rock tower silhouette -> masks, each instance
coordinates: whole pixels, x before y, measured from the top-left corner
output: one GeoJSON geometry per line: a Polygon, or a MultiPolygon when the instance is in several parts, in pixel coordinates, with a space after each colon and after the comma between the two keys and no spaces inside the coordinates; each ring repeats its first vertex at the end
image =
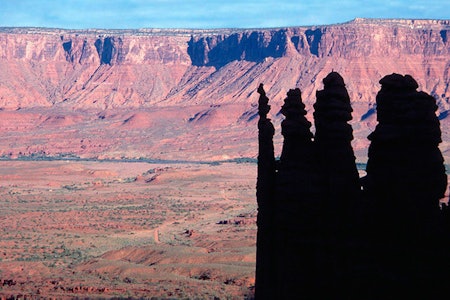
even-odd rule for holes
{"type": "Polygon", "coordinates": [[[259,143],[257,188],[258,218],[256,277],[255,299],[390,299],[400,294],[414,300],[423,292],[431,299],[448,292],[446,286],[449,281],[450,266],[446,258],[450,249],[450,220],[447,206],[441,207],[439,202],[448,186],[443,157],[438,147],[441,140],[440,125],[435,113],[437,108],[435,99],[426,93],[417,91],[418,83],[409,75],[392,74],[380,79],[381,89],[376,97],[378,124],[374,132],[368,137],[371,142],[365,178],[359,178],[351,143],[353,136],[350,123],[352,109],[343,78],[337,72],[332,72],[323,79],[324,89],[317,92],[314,107],[315,137],[310,130],[311,124],[305,117],[306,113],[299,89],[289,90],[281,110],[285,118],[281,124],[284,141],[280,160],[275,159],[273,140],[275,129],[267,115],[270,110],[269,100],[261,83],[259,89],[259,143]]]}

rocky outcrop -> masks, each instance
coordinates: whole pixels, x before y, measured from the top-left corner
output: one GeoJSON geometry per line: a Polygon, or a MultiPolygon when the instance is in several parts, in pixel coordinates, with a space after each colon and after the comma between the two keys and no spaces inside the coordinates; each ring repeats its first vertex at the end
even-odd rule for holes
{"type": "Polygon", "coordinates": [[[273,233],[274,219],[272,214],[274,205],[273,196],[274,198],[275,177],[276,171],[273,141],[275,130],[271,120],[266,117],[270,110],[269,100],[262,85],[257,89],[260,95],[258,103],[258,112],[259,116],[258,127],[258,158],[257,179],[256,194],[258,206],[257,224],[258,228],[257,237],[256,268],[256,298],[273,297],[275,292],[270,283],[274,281],[276,277],[274,274],[275,264],[275,260],[266,260],[273,252],[273,233]]]}
{"type": "Polygon", "coordinates": [[[378,124],[374,132],[367,137],[371,142],[369,149],[369,156],[365,187],[371,193],[377,194],[377,198],[382,198],[385,202],[379,201],[379,205],[384,207],[389,211],[406,211],[402,199],[405,199],[422,213],[426,214],[439,208],[439,199],[443,198],[446,189],[447,179],[445,174],[444,161],[438,146],[442,141],[439,121],[436,115],[437,106],[434,98],[424,92],[417,92],[418,84],[410,75],[393,74],[380,79],[382,87],[377,96],[377,116],[378,124]]]}
{"type": "Polygon", "coordinates": [[[325,290],[331,289],[343,299],[348,299],[348,279],[358,272],[354,266],[355,256],[361,250],[356,248],[354,244],[360,244],[360,234],[358,233],[361,195],[361,190],[359,177],[355,162],[355,157],[351,143],[353,139],[352,127],[349,123],[352,119],[352,110],[348,93],[343,79],[338,72],[332,72],[323,79],[324,89],[316,92],[316,102],[314,106],[314,121],[316,129],[314,139],[314,146],[318,168],[314,170],[319,182],[316,188],[320,191],[321,197],[319,212],[313,211],[320,216],[320,240],[321,254],[318,260],[322,265],[317,263],[315,267],[320,267],[323,271],[323,285],[318,287],[325,290]]]}
{"type": "Polygon", "coordinates": [[[191,58],[193,65],[200,66],[213,66],[217,69],[235,60],[244,60],[254,62],[260,62],[269,57],[278,58],[288,54],[288,50],[291,45],[286,29],[281,30],[265,31],[247,31],[235,33],[230,35],[202,36],[194,36],[190,39],[189,44],[188,52],[191,58]]]}
{"type": "MultiPolygon", "coordinates": [[[[359,178],[355,163],[355,157],[351,143],[353,139],[352,126],[348,123],[352,118],[352,109],[350,103],[350,99],[343,79],[337,72],[332,72],[323,79],[324,89],[316,92],[316,102],[314,105],[314,118],[316,130],[314,140],[316,153],[317,153],[319,165],[319,173],[324,186],[324,191],[328,206],[332,215],[339,211],[348,211],[348,208],[354,205],[355,200],[360,197],[359,178]]],[[[333,227],[337,227],[336,223],[333,227]]]]}
{"type": "Polygon", "coordinates": [[[310,107],[320,83],[316,78],[323,78],[333,68],[341,73],[349,82],[347,88],[353,101],[363,104],[355,109],[355,118],[359,119],[374,102],[370,95],[375,93],[378,87],[377,77],[381,74],[396,71],[414,74],[422,88],[430,91],[438,100],[441,112],[448,110],[449,62],[450,45],[448,38],[450,25],[445,21],[368,20],[360,19],[348,23],[326,26],[281,28],[277,29],[233,30],[90,30],[81,31],[31,28],[0,28],[0,108],[64,105],[73,108],[139,107],[153,105],[189,105],[193,103],[210,104],[213,98],[215,103],[244,102],[259,82],[266,82],[267,93],[282,98],[285,91],[294,85],[302,88],[306,106],[310,107]]]}
{"type": "MultiPolygon", "coordinates": [[[[450,277],[448,272],[450,264],[445,258],[450,248],[448,206],[441,208],[439,203],[447,188],[447,178],[439,145],[441,138],[440,124],[436,113],[436,100],[428,94],[416,91],[418,84],[410,75],[391,74],[380,80],[382,87],[377,96],[378,125],[369,138],[371,142],[366,176],[360,181],[351,144],[352,136],[350,100],[342,77],[337,72],[332,72],[323,79],[324,89],[317,92],[314,115],[316,130],[314,140],[309,128],[311,124],[304,118],[306,114],[299,89],[290,90],[281,111],[286,117],[282,123],[283,147],[279,161],[275,161],[270,145],[274,132],[259,126],[259,143],[257,199],[258,203],[258,250],[256,276],[256,299],[386,299],[396,294],[415,300],[424,295],[435,298],[448,293],[447,283],[450,277]]],[[[267,112],[268,98],[261,91],[260,111],[267,112]]],[[[260,124],[267,124],[265,115],[260,115],[260,124]]]]}
{"type": "Polygon", "coordinates": [[[289,90],[283,104],[281,112],[285,117],[281,124],[284,141],[275,181],[273,213],[274,219],[273,238],[276,267],[274,271],[277,286],[273,299],[292,299],[298,297],[298,290],[302,290],[304,295],[313,295],[314,291],[321,290],[324,277],[324,271],[319,272],[317,266],[326,264],[321,258],[321,254],[319,238],[322,234],[321,229],[322,217],[320,213],[322,206],[320,189],[316,170],[318,166],[313,140],[313,135],[310,130],[311,124],[306,118],[305,106],[302,102],[301,91],[297,88],[289,90]],[[286,276],[287,272],[293,276],[286,276]]]}
{"type": "Polygon", "coordinates": [[[372,223],[369,228],[374,241],[372,246],[380,268],[383,272],[377,275],[381,293],[406,292],[416,295],[425,292],[433,299],[441,295],[448,279],[449,262],[444,258],[449,248],[448,231],[439,200],[443,198],[447,188],[447,178],[443,158],[438,146],[442,142],[439,121],[435,113],[437,106],[433,97],[423,92],[416,91],[418,84],[410,75],[391,74],[381,79],[381,89],[377,95],[378,124],[374,132],[368,137],[371,142],[367,167],[367,175],[364,179],[364,193],[371,205],[372,223]]]}
{"type": "Polygon", "coordinates": [[[269,57],[274,58],[296,54],[305,55],[311,55],[321,58],[332,56],[350,59],[361,56],[398,56],[419,54],[424,55],[444,55],[450,52],[450,46],[447,42],[448,24],[444,21],[439,22],[402,24],[395,21],[389,22],[366,22],[363,18],[346,24],[327,26],[299,27],[281,29],[253,31],[248,30],[229,35],[201,36],[192,37],[189,43],[192,49],[189,53],[194,64],[199,65],[211,65],[220,67],[234,60],[245,60],[259,62],[269,57]],[[435,26],[440,27],[441,30],[433,30],[435,26]],[[217,56],[222,53],[222,57],[217,56]]]}
{"type": "MultiPolygon", "coordinates": [[[[355,118],[359,120],[370,108],[369,104],[374,104],[374,99],[367,96],[376,93],[379,86],[376,79],[382,74],[396,71],[415,75],[422,89],[430,91],[437,98],[441,111],[448,110],[448,72],[450,66],[447,57],[450,52],[450,44],[447,39],[449,26],[447,21],[417,21],[405,22],[394,20],[371,20],[359,19],[349,23],[329,26],[303,27],[254,31],[248,30],[227,35],[194,35],[189,42],[189,54],[194,65],[203,67],[214,66],[217,72],[217,79],[222,72],[221,68],[236,61],[263,64],[287,73],[286,77],[276,73],[276,78],[266,77],[252,64],[248,64],[249,71],[244,75],[260,79],[250,86],[253,90],[258,82],[273,82],[274,86],[267,91],[280,99],[285,91],[294,85],[301,87],[307,107],[311,105],[316,92],[320,87],[320,81],[315,79],[325,77],[333,68],[338,71],[349,81],[348,90],[354,103],[364,103],[365,107],[355,107],[355,118]],[[280,63],[284,60],[297,61],[291,66],[280,63]],[[412,61],[419,62],[415,66],[412,61]]],[[[242,86],[246,92],[251,93],[247,86],[242,86]]],[[[235,86],[240,86],[230,82],[235,86]]]]}
{"type": "Polygon", "coordinates": [[[141,107],[150,101],[161,101],[181,78],[190,63],[189,57],[186,52],[187,46],[187,38],[183,36],[161,36],[99,35],[88,33],[74,33],[56,30],[49,33],[5,33],[0,31],[0,63],[2,67],[0,73],[0,107],[5,109],[43,106],[47,107],[56,105],[79,109],[88,108],[141,107]]]}

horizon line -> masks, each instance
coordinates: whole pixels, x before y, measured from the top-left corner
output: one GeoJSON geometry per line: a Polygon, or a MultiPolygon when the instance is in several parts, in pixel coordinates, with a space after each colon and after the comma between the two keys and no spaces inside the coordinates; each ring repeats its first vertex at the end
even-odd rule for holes
{"type": "Polygon", "coordinates": [[[168,30],[204,31],[231,30],[264,30],[277,29],[290,28],[313,27],[322,27],[357,23],[365,21],[413,21],[411,22],[420,21],[430,21],[445,22],[441,25],[450,25],[450,19],[430,18],[376,18],[356,17],[347,21],[334,23],[324,24],[296,25],[279,26],[271,27],[212,27],[208,28],[192,27],[152,27],[130,28],[104,28],[98,27],[74,28],[56,27],[34,26],[0,26],[0,31],[3,29],[45,29],[50,30],[73,31],[135,31],[168,30]]]}

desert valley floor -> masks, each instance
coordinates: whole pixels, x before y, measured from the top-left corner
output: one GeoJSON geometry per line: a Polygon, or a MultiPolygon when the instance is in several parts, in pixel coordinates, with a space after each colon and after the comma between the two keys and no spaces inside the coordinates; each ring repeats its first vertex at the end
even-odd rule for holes
{"type": "Polygon", "coordinates": [[[34,298],[129,298],[180,299],[244,299],[253,293],[256,247],[256,202],[255,198],[256,164],[246,163],[196,164],[152,164],[144,162],[54,161],[0,161],[0,287],[0,299],[11,297],[34,298]]]}
{"type": "Polygon", "coordinates": [[[251,299],[253,294],[256,252],[256,163],[163,163],[107,161],[73,159],[50,161],[0,160],[0,299],[240,299],[251,299]]]}

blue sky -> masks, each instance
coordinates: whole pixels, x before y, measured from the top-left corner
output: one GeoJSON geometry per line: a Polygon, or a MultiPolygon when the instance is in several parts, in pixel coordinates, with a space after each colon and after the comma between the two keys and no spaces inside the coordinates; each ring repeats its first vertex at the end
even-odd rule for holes
{"type": "Polygon", "coordinates": [[[381,18],[450,19],[449,0],[380,0],[376,1],[356,0],[311,0],[307,1],[297,0],[250,0],[246,1],[222,0],[0,0],[0,27],[33,26],[77,29],[90,28],[120,29],[137,28],[247,28],[278,27],[304,25],[321,25],[345,22],[358,17],[381,18]]]}

